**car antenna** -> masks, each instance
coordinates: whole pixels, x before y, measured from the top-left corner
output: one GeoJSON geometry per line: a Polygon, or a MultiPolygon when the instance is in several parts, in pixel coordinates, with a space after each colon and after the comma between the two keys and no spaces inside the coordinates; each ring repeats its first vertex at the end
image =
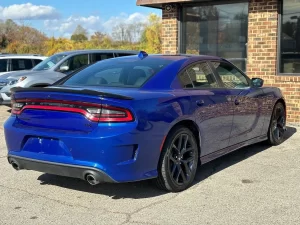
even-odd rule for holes
{"type": "Polygon", "coordinates": [[[138,55],[139,58],[142,59],[146,58],[148,55],[145,51],[140,51],[138,55]]]}

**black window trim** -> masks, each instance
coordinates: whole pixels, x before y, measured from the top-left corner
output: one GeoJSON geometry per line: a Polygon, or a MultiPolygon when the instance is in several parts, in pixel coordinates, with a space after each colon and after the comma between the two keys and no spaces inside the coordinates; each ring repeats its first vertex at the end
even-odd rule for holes
{"type": "Polygon", "coordinates": [[[198,61],[191,63],[187,65],[182,69],[181,69],[177,75],[177,78],[180,84],[182,89],[185,90],[201,90],[214,89],[218,89],[223,88],[222,85],[223,85],[217,78],[215,73],[212,69],[211,65],[210,65],[208,60],[198,60],[198,61]],[[194,84],[192,88],[187,88],[183,86],[179,78],[179,77],[181,74],[186,72],[188,75],[190,80],[189,72],[188,74],[187,69],[194,66],[195,65],[200,64],[202,63],[206,63],[208,66],[210,70],[218,85],[218,87],[194,87],[194,84]]]}
{"type": "Polygon", "coordinates": [[[278,26],[277,33],[277,58],[276,63],[277,61],[276,70],[276,74],[280,76],[300,76],[300,73],[286,73],[280,72],[281,56],[281,40],[282,22],[283,5],[283,1],[285,0],[278,0],[277,5],[278,3],[278,17],[277,28],[278,26]]]}
{"type": "MultiPolygon", "coordinates": [[[[221,77],[214,67],[212,63],[213,62],[218,62],[222,63],[227,64],[233,67],[239,72],[240,72],[243,77],[245,77],[248,83],[248,88],[251,88],[251,79],[243,72],[238,67],[231,63],[227,61],[223,60],[209,60],[208,62],[215,76],[221,84],[222,86],[222,88],[229,89],[234,89],[232,88],[229,88],[225,86],[223,81],[222,81],[221,77]]],[[[243,88],[234,88],[235,89],[245,89],[243,88]]]]}
{"type": "Polygon", "coordinates": [[[11,59],[8,59],[8,61],[7,72],[13,71],[12,70],[12,64],[11,59]]]}
{"type": "MultiPolygon", "coordinates": [[[[248,2],[249,4],[249,0],[233,0],[229,2],[228,0],[221,0],[219,1],[199,1],[191,3],[192,2],[183,3],[179,4],[178,7],[178,15],[179,13],[178,22],[179,23],[178,26],[178,49],[179,53],[185,54],[186,50],[184,50],[184,46],[183,42],[186,41],[185,38],[186,28],[184,25],[184,23],[183,18],[184,18],[183,14],[183,10],[188,7],[192,7],[216,5],[216,4],[220,5],[225,4],[247,3],[248,2]]],[[[282,0],[278,0],[280,1],[282,0]]]]}

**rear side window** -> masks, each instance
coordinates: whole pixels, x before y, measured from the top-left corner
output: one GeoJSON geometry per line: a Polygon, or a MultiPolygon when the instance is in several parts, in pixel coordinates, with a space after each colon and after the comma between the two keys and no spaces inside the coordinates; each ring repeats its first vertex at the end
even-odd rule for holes
{"type": "Polygon", "coordinates": [[[0,72],[7,72],[7,66],[8,60],[6,59],[0,59],[0,72]]]}
{"type": "Polygon", "coordinates": [[[28,70],[32,68],[33,67],[31,59],[11,59],[12,67],[12,71],[24,70],[28,70]]]}
{"type": "Polygon", "coordinates": [[[191,66],[187,68],[184,72],[179,75],[179,79],[184,88],[214,88],[219,87],[219,86],[208,64],[204,62],[200,63],[198,63],[191,66]]]}
{"type": "Polygon", "coordinates": [[[34,59],[34,64],[36,65],[40,63],[41,62],[43,61],[39,59],[34,59]]]}
{"type": "Polygon", "coordinates": [[[113,53],[94,53],[92,54],[91,55],[91,61],[94,62],[95,62],[107,59],[112,58],[114,57],[113,53]]]}
{"type": "Polygon", "coordinates": [[[173,61],[165,59],[159,58],[160,59],[147,58],[142,60],[134,58],[129,59],[121,58],[114,58],[116,59],[106,60],[102,61],[90,66],[74,75],[64,82],[65,85],[93,86],[123,87],[139,87],[143,85],[149,78],[157,73],[173,61]]]}
{"type": "Polygon", "coordinates": [[[130,53],[116,53],[117,56],[120,57],[133,55],[137,55],[138,54],[130,53]]]}

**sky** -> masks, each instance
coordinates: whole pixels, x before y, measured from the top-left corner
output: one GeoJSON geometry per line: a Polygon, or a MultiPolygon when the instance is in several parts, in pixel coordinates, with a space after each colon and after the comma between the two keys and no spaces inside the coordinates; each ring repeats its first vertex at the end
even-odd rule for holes
{"type": "Polygon", "coordinates": [[[48,1],[34,0],[30,0],[26,1],[18,0],[0,0],[0,20],[13,19],[15,22],[33,27],[49,36],[62,37],[70,37],[78,24],[82,25],[87,30],[89,34],[99,31],[105,33],[111,33],[113,27],[117,24],[121,22],[125,23],[140,22],[146,21],[147,17],[150,13],[161,15],[161,10],[149,8],[148,7],[136,6],[136,0],[55,0],[48,1]]]}

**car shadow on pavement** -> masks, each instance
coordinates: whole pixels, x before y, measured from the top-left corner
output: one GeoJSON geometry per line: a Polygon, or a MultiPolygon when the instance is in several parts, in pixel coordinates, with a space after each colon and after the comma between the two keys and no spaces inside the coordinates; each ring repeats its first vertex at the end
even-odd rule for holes
{"type": "MultiPolygon", "coordinates": [[[[256,144],[241,148],[241,149],[235,151],[216,159],[206,164],[205,164],[199,168],[195,178],[194,185],[198,183],[216,173],[231,166],[255,155],[270,148],[271,146],[266,142],[262,142],[256,144]]],[[[284,143],[286,141],[294,135],[297,131],[297,129],[293,127],[287,127],[287,130],[285,134],[285,139],[284,143]]]]}
{"type": "MultiPolygon", "coordinates": [[[[41,181],[41,185],[52,185],[75,190],[85,192],[96,194],[106,195],[114,199],[130,198],[135,199],[149,198],[159,196],[167,193],[158,189],[153,185],[153,180],[149,180],[129,183],[110,184],[108,183],[100,184],[96,186],[91,186],[86,182],[82,180],[48,174],[43,174],[37,178],[41,181]]],[[[221,157],[200,167],[199,168],[196,175],[195,180],[193,185],[197,184],[214,174],[255,155],[271,147],[266,143],[262,142],[257,144],[240,149],[229,154],[221,157]]],[[[286,140],[293,136],[293,134],[297,132],[297,129],[292,127],[287,127],[286,140]]]]}

